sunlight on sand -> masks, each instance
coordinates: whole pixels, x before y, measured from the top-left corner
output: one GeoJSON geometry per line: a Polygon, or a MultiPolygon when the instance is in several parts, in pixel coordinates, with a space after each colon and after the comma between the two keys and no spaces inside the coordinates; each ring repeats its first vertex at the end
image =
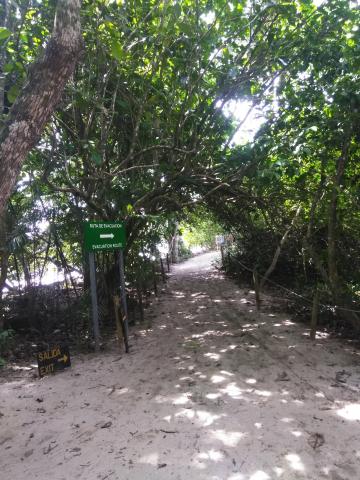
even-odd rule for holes
{"type": "Polygon", "coordinates": [[[249,479],[250,480],[270,480],[271,477],[268,474],[261,470],[259,470],[253,474],[249,479]]]}
{"type": "Polygon", "coordinates": [[[148,464],[155,466],[157,466],[159,461],[159,457],[158,453],[150,453],[152,454],[145,455],[139,459],[139,463],[143,463],[148,464]]]}
{"type": "Polygon", "coordinates": [[[203,460],[210,460],[216,462],[217,462],[223,459],[224,458],[224,454],[222,452],[211,449],[212,450],[210,450],[206,452],[202,452],[198,454],[197,458],[203,460]]]}
{"type": "Polygon", "coordinates": [[[204,356],[216,361],[220,359],[221,357],[220,355],[215,353],[209,352],[207,353],[205,353],[204,356]]]}
{"type": "Polygon", "coordinates": [[[178,397],[173,400],[173,405],[182,405],[188,403],[189,401],[188,395],[185,393],[183,394],[182,394],[178,397]]]}
{"type": "Polygon", "coordinates": [[[337,411],[337,414],[343,418],[347,420],[355,421],[356,420],[360,420],[360,404],[350,404],[337,411]]]}
{"type": "Polygon", "coordinates": [[[304,471],[305,469],[303,464],[299,456],[299,455],[292,453],[294,454],[289,454],[285,457],[289,464],[292,469],[298,471],[304,471]]]}
{"type": "Polygon", "coordinates": [[[219,430],[215,430],[211,432],[214,438],[221,441],[225,446],[230,447],[236,447],[239,442],[246,434],[241,432],[231,431],[219,430]]]}
{"type": "Polygon", "coordinates": [[[257,380],[252,378],[249,378],[244,381],[248,384],[256,384],[257,382],[257,380]]]}
{"type": "Polygon", "coordinates": [[[211,380],[211,382],[215,384],[220,383],[226,380],[227,379],[223,376],[219,375],[212,375],[211,380]]]}
{"type": "Polygon", "coordinates": [[[230,383],[224,388],[220,390],[222,393],[226,394],[235,399],[238,399],[242,397],[242,390],[237,386],[235,382],[231,382],[233,383],[230,383]]]}
{"type": "Polygon", "coordinates": [[[187,409],[183,409],[176,413],[174,417],[181,418],[186,418],[190,420],[196,420],[200,426],[207,427],[214,423],[217,420],[226,415],[218,415],[212,414],[206,411],[200,410],[187,409]]]}

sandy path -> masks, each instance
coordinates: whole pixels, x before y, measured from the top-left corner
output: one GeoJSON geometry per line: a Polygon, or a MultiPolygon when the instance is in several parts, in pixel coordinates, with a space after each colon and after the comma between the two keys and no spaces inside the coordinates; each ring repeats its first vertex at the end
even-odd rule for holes
{"type": "Polygon", "coordinates": [[[303,325],[295,325],[288,317],[269,313],[257,314],[253,309],[253,294],[242,290],[211,267],[215,254],[202,255],[176,267],[163,295],[153,308],[154,317],[152,329],[132,331],[130,355],[120,356],[118,352],[73,358],[73,367],[60,375],[30,381],[27,377],[1,382],[0,387],[0,478],[6,480],[68,480],[77,479],[126,480],[169,479],[246,480],[305,479],[356,480],[360,478],[360,384],[359,353],[349,344],[344,344],[322,337],[312,344],[303,325]]]}

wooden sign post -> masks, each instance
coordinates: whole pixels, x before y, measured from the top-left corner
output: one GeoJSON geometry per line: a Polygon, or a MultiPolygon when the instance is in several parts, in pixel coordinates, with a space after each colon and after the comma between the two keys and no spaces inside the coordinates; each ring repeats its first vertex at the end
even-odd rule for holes
{"type": "Polygon", "coordinates": [[[128,353],[128,319],[126,295],[123,250],[126,240],[125,228],[123,223],[119,222],[86,222],[84,226],[85,242],[85,249],[89,254],[90,278],[92,309],[92,316],[95,345],[95,351],[99,351],[100,345],[100,335],[98,309],[97,299],[96,282],[95,251],[119,251],[120,286],[121,290],[121,298],[124,317],[123,321],[124,327],[124,339],[126,351],[128,353]]]}

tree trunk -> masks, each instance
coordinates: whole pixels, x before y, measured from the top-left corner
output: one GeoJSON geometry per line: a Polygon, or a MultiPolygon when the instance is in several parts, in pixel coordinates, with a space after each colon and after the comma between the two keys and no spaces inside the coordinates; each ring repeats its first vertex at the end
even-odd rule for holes
{"type": "Polygon", "coordinates": [[[296,213],[290,225],[284,234],[280,241],[278,246],[277,247],[275,252],[271,263],[264,275],[260,283],[260,288],[261,290],[264,286],[267,280],[272,273],[274,271],[278,261],[281,251],[282,248],[286,242],[286,241],[291,230],[295,224],[296,221],[301,211],[301,207],[297,207],[296,213]]]}
{"type": "Polygon", "coordinates": [[[9,252],[7,246],[7,228],[5,214],[1,214],[0,217],[0,302],[2,299],[2,294],[6,283],[8,270],[9,252]]]}
{"type": "Polygon", "coordinates": [[[29,69],[27,80],[21,92],[10,111],[4,126],[0,133],[0,212],[3,210],[15,184],[22,165],[28,153],[38,141],[44,128],[60,99],[66,83],[71,76],[82,49],[82,43],[80,25],[80,0],[58,0],[55,17],[53,33],[43,53],[29,69]]]}
{"type": "Polygon", "coordinates": [[[334,299],[335,303],[338,304],[341,297],[341,282],[338,271],[337,262],[337,256],[338,212],[337,206],[338,202],[339,191],[348,157],[348,152],[350,144],[350,138],[344,145],[340,156],[337,161],[336,170],[332,187],[328,215],[328,274],[330,286],[334,299]]]}

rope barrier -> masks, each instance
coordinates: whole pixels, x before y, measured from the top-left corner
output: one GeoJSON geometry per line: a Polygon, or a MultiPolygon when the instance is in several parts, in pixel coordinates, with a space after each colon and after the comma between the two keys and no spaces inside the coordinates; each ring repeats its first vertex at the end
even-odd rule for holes
{"type": "MultiPolygon", "coordinates": [[[[289,289],[278,283],[272,280],[266,278],[262,275],[258,273],[259,277],[276,286],[293,295],[302,299],[306,302],[312,305],[313,301],[310,299],[289,289]]],[[[334,311],[335,310],[339,310],[346,311],[354,313],[359,313],[360,315],[360,310],[357,310],[345,307],[338,306],[334,305],[326,304],[319,303],[320,306],[326,309],[334,311]]],[[[244,264],[236,258],[232,258],[232,260],[238,263],[246,270],[252,273],[255,271],[244,264]]],[[[228,251],[228,255],[230,255],[229,253],[228,251]]]]}

